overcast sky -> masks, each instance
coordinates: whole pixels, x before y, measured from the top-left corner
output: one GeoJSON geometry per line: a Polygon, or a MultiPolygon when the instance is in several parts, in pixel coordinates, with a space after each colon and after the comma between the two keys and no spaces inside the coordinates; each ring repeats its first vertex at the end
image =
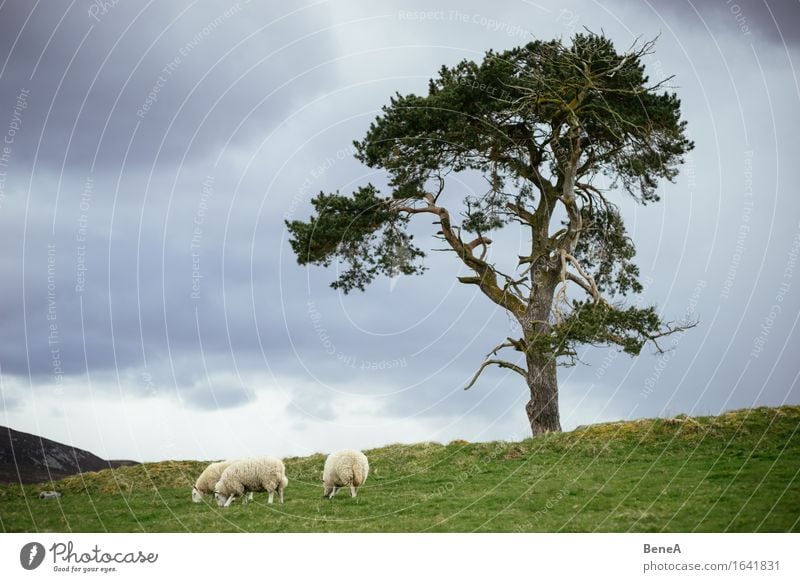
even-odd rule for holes
{"type": "MultiPolygon", "coordinates": [[[[649,346],[636,358],[590,347],[580,354],[585,365],[559,369],[563,427],[624,418],[716,413],[735,408],[800,402],[798,383],[800,288],[799,104],[800,3],[749,0],[688,2],[320,2],[298,5],[276,2],[52,2],[8,0],[0,3],[0,390],[0,423],[85,448],[104,457],[143,460],[303,454],[342,447],[367,448],[393,442],[515,439],[527,438],[527,388],[516,375],[490,369],[468,393],[463,388],[487,352],[513,331],[509,317],[469,286],[456,283],[461,270],[453,255],[429,252],[425,276],[378,280],[364,293],[342,294],[328,287],[336,272],[296,265],[283,220],[309,218],[311,197],[321,190],[347,192],[369,180],[381,185],[386,177],[354,161],[351,148],[393,93],[423,93],[439,67],[540,39],[567,38],[585,27],[608,34],[622,51],[637,39],[661,36],[646,65],[653,80],[672,75],[695,148],[675,183],[661,186],[662,203],[640,207],[614,193],[624,212],[646,286],[641,302],[657,304],[666,320],[697,316],[699,327],[668,342],[673,351],[657,356],[649,346]]],[[[511,230],[498,237],[491,256],[515,255],[523,233],[511,230]]],[[[422,248],[436,248],[432,227],[424,217],[413,227],[422,248]]],[[[469,191],[475,183],[455,176],[450,192],[469,191]]]]}

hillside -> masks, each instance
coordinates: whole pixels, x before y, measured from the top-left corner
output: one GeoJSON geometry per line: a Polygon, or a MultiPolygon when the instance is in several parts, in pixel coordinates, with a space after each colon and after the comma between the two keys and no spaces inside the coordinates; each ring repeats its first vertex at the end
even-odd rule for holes
{"type": "Polygon", "coordinates": [[[267,506],[265,494],[257,494],[255,503],[220,509],[209,500],[198,505],[190,501],[190,485],[207,463],[196,461],[172,461],[145,464],[71,477],[49,486],[64,493],[60,500],[38,500],[35,495],[45,486],[0,486],[0,531],[290,532],[345,531],[527,531],[632,531],[777,532],[800,531],[800,406],[740,410],[715,417],[687,417],[607,423],[519,442],[398,444],[367,451],[371,466],[370,477],[355,501],[340,493],[332,502],[321,498],[320,474],[325,455],[285,459],[290,482],[284,505],[267,506]]]}
{"type": "Polygon", "coordinates": [[[87,451],[35,435],[0,426],[0,483],[39,483],[52,480],[58,480],[82,472],[106,469],[135,464],[133,461],[111,461],[105,460],[87,451]]]}

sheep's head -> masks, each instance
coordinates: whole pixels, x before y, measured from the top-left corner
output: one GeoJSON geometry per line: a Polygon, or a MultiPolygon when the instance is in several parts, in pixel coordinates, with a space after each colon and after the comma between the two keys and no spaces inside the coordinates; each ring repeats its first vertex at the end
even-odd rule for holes
{"type": "Polygon", "coordinates": [[[223,507],[225,504],[228,498],[227,496],[220,493],[221,487],[221,480],[215,485],[214,492],[214,498],[218,505],[218,506],[223,507]]]}
{"type": "Polygon", "coordinates": [[[198,503],[202,502],[203,496],[204,496],[202,492],[195,487],[193,485],[192,490],[192,500],[194,503],[198,503]]]}

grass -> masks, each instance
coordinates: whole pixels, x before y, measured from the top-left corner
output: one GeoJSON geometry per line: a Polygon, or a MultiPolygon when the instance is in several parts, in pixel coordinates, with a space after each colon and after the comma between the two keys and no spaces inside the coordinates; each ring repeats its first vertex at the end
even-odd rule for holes
{"type": "Polygon", "coordinates": [[[290,482],[284,504],[267,505],[265,493],[256,494],[255,503],[220,509],[210,499],[200,504],[191,503],[190,485],[207,463],[195,461],[169,461],[83,474],[45,485],[0,485],[0,530],[7,532],[428,532],[476,531],[497,532],[693,532],[800,532],[800,406],[739,410],[716,417],[685,417],[600,424],[569,433],[554,434],[519,442],[398,444],[367,451],[371,467],[369,479],[354,501],[342,490],[333,501],[323,499],[320,478],[324,455],[285,459],[290,482]],[[37,493],[47,488],[63,492],[59,500],[38,500],[37,493]]]}

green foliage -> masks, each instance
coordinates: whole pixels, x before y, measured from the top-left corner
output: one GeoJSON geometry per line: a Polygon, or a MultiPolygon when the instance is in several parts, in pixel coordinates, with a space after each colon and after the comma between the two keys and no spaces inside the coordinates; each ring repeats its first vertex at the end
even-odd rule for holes
{"type": "Polygon", "coordinates": [[[518,442],[507,442],[394,445],[367,451],[372,470],[356,501],[341,493],[333,501],[322,499],[320,476],[324,455],[284,459],[290,481],[284,504],[266,505],[265,493],[257,493],[253,504],[220,509],[209,499],[199,505],[191,502],[189,485],[206,464],[198,462],[167,462],[87,474],[70,480],[31,486],[0,485],[0,532],[503,532],[724,532],[800,532],[800,487],[795,474],[800,463],[800,406],[740,410],[717,417],[685,417],[606,423],[518,442]],[[38,500],[37,493],[44,489],[57,489],[64,494],[59,500],[38,500]],[[124,483],[114,488],[119,475],[124,476],[124,483]]]}
{"type": "Polygon", "coordinates": [[[659,178],[674,179],[683,155],[694,147],[685,135],[686,122],[680,120],[680,101],[676,95],[650,88],[641,58],[650,48],[649,44],[637,53],[618,54],[608,38],[592,34],[577,34],[568,48],[556,40],[548,42],[537,41],[502,53],[488,52],[480,64],[465,60],[451,68],[441,67],[438,78],[431,80],[427,97],[396,94],[371,126],[365,138],[356,144],[359,160],[370,166],[388,170],[396,187],[411,182],[419,184],[444,169],[458,172],[467,169],[499,172],[502,178],[536,180],[531,166],[548,163],[551,176],[558,177],[563,171],[563,159],[573,147],[573,142],[579,134],[588,149],[583,173],[606,172],[641,202],[657,200],[656,189],[659,178]],[[555,152],[546,148],[552,139],[559,144],[555,152]]]}
{"type": "Polygon", "coordinates": [[[412,236],[403,231],[409,219],[390,210],[386,200],[378,197],[375,188],[370,184],[357,190],[352,197],[321,193],[311,201],[317,214],[311,217],[308,223],[300,221],[286,221],[286,225],[293,237],[290,243],[301,265],[311,263],[328,267],[337,259],[349,265],[331,286],[341,289],[346,293],[356,288],[361,290],[379,274],[391,276],[421,273],[424,268],[417,262],[425,254],[412,244],[412,236]]]}
{"type": "Polygon", "coordinates": [[[576,345],[582,344],[603,345],[616,345],[629,355],[638,355],[645,343],[661,332],[662,324],[661,320],[653,307],[644,308],[613,306],[603,301],[598,302],[586,301],[573,301],[571,311],[559,322],[551,326],[550,333],[541,335],[535,338],[536,348],[547,353],[552,353],[558,356],[576,356],[576,345]]]}
{"type": "Polygon", "coordinates": [[[465,201],[466,207],[465,217],[461,226],[464,231],[479,234],[493,231],[503,227],[507,221],[501,206],[498,201],[499,196],[492,196],[488,195],[481,197],[467,197],[465,201]]]}
{"type": "Polygon", "coordinates": [[[584,270],[592,274],[599,290],[614,295],[625,295],[630,292],[641,292],[643,288],[638,280],[639,270],[632,260],[636,253],[633,243],[627,235],[623,221],[616,207],[609,205],[604,207],[588,205],[581,209],[583,229],[574,252],[584,270]]]}

